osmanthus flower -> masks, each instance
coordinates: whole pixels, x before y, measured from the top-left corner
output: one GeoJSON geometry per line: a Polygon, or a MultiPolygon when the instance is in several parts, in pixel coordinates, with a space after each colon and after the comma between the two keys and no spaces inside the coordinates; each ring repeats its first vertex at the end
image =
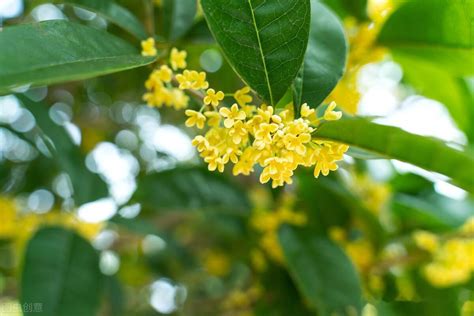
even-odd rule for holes
{"type": "Polygon", "coordinates": [[[224,92],[209,88],[205,72],[186,69],[186,52],[172,48],[168,65],[161,65],[151,73],[145,84],[148,91],[143,98],[150,106],[160,107],[165,106],[183,109],[188,108],[189,98],[186,94],[200,97],[203,105],[199,111],[188,109],[184,112],[187,117],[185,125],[189,127],[195,126],[199,129],[207,129],[201,134],[196,136],[192,142],[211,171],[217,170],[223,172],[227,163],[234,163],[233,174],[249,175],[257,164],[263,169],[260,178],[261,183],[271,182],[273,187],[291,184],[294,172],[299,166],[314,167],[314,174],[317,178],[321,174],[326,175],[338,168],[336,162],[341,160],[349,147],[343,144],[323,140],[313,139],[311,135],[318,127],[321,121],[339,120],[343,114],[336,110],[335,102],[329,105],[322,118],[318,118],[315,110],[305,103],[300,108],[301,117],[295,117],[292,104],[282,109],[275,109],[272,105],[262,104],[258,105],[250,104],[253,100],[248,86],[241,89],[232,94],[236,102],[229,107],[222,103],[225,97],[224,92]],[[178,88],[172,87],[177,84],[178,88]]]}
{"type": "Polygon", "coordinates": [[[203,100],[204,102],[204,104],[208,105],[210,104],[215,107],[216,107],[220,104],[218,103],[223,100],[225,95],[223,95],[225,94],[221,91],[216,92],[215,90],[211,88],[206,91],[206,95],[203,100]]]}
{"type": "Polygon", "coordinates": [[[253,99],[251,95],[249,95],[250,91],[250,88],[247,86],[243,88],[238,90],[234,93],[234,98],[241,107],[244,107],[251,102],[252,102],[253,99]]]}
{"type": "Polygon", "coordinates": [[[335,102],[331,102],[324,114],[324,118],[325,120],[330,121],[339,120],[342,116],[342,112],[338,111],[334,111],[334,110],[336,107],[337,106],[335,102]]]}
{"type": "Polygon", "coordinates": [[[221,121],[221,117],[218,112],[212,111],[208,111],[204,112],[204,114],[207,118],[207,124],[211,127],[217,127],[219,126],[221,121]]]}
{"type": "Polygon", "coordinates": [[[157,54],[157,50],[155,46],[155,41],[153,37],[151,37],[141,42],[142,51],[142,55],[145,56],[156,56],[157,54]]]}
{"type": "MultiPolygon", "coordinates": [[[[158,79],[162,81],[163,82],[169,83],[171,81],[172,77],[172,70],[166,65],[162,65],[159,69],[154,71],[158,79]]],[[[153,73],[152,74],[153,76],[153,73]]]]}
{"type": "Polygon", "coordinates": [[[173,70],[184,69],[187,67],[186,56],[187,58],[187,52],[185,51],[180,51],[176,48],[172,48],[170,55],[170,63],[173,70]]]}
{"type": "Polygon", "coordinates": [[[246,117],[246,115],[244,111],[240,110],[239,109],[238,105],[234,103],[231,107],[230,109],[223,107],[219,110],[220,115],[225,118],[224,123],[225,128],[229,128],[233,127],[236,121],[240,120],[244,120],[246,117]]]}
{"type": "Polygon", "coordinates": [[[198,72],[193,70],[189,71],[190,70],[184,70],[182,74],[177,74],[176,78],[179,84],[179,88],[184,90],[185,89],[190,89],[195,90],[206,89],[210,86],[206,80],[206,73],[204,72],[198,72]]]}
{"type": "Polygon", "coordinates": [[[193,110],[186,110],[185,112],[186,116],[190,117],[186,120],[185,124],[187,127],[191,127],[195,126],[199,129],[203,129],[206,121],[206,117],[201,113],[193,110]]]}
{"type": "Polygon", "coordinates": [[[253,211],[250,220],[250,224],[261,236],[259,240],[259,247],[265,252],[269,258],[278,263],[283,264],[285,261],[282,249],[278,239],[278,231],[282,224],[287,224],[297,226],[304,226],[307,222],[307,218],[305,214],[293,210],[294,204],[294,198],[290,195],[284,194],[280,201],[279,206],[276,210],[269,211],[265,208],[262,209],[258,208],[253,211]]]}
{"type": "Polygon", "coordinates": [[[423,231],[416,231],[413,236],[416,246],[432,255],[432,261],[426,264],[423,268],[423,273],[426,279],[433,285],[437,287],[448,287],[465,283],[469,281],[474,270],[474,240],[473,236],[474,230],[474,217],[470,217],[458,231],[448,236],[437,236],[429,232],[423,231]]]}

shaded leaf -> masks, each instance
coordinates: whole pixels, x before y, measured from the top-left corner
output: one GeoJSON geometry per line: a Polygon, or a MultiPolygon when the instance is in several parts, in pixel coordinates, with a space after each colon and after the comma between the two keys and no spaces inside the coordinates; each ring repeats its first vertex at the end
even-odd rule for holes
{"type": "Polygon", "coordinates": [[[216,173],[212,173],[203,168],[197,167],[191,167],[187,168],[177,168],[145,176],[138,181],[138,187],[133,199],[142,202],[145,207],[154,210],[178,210],[201,209],[212,209],[221,212],[229,212],[248,213],[250,208],[250,204],[246,196],[245,191],[222,175],[216,173]]]}
{"type": "Polygon", "coordinates": [[[272,105],[276,105],[280,99],[287,91],[301,66],[306,49],[308,40],[310,20],[310,0],[302,0],[272,1],[252,0],[202,0],[201,4],[208,24],[216,40],[219,44],[230,63],[246,83],[261,96],[272,105]]]}
{"type": "Polygon", "coordinates": [[[317,138],[337,141],[382,155],[386,158],[395,159],[409,163],[428,170],[440,173],[449,177],[458,185],[468,191],[474,192],[474,155],[454,149],[446,145],[441,141],[436,139],[417,135],[406,132],[399,128],[395,127],[380,125],[361,118],[349,118],[338,121],[328,122],[321,125],[313,135],[317,138]]]}
{"type": "Polygon", "coordinates": [[[21,302],[25,304],[41,303],[40,311],[35,310],[31,311],[25,310],[25,315],[64,316],[73,316],[96,315],[99,305],[102,286],[102,276],[99,269],[99,256],[89,243],[73,231],[55,227],[42,228],[30,241],[27,247],[24,262],[21,286],[21,302]]]}
{"type": "Polygon", "coordinates": [[[342,76],[344,71],[346,61],[347,47],[343,28],[338,18],[324,5],[314,0],[311,6],[311,24],[308,45],[302,68],[295,80],[295,103],[298,107],[302,104],[307,102],[310,107],[317,107],[327,96],[334,88],[342,76]]]}
{"type": "Polygon", "coordinates": [[[319,237],[308,231],[285,226],[278,233],[288,266],[289,271],[301,292],[313,307],[318,310],[318,315],[351,315],[360,313],[362,302],[362,295],[358,276],[353,266],[342,250],[327,238],[319,237]]]}
{"type": "Polygon", "coordinates": [[[164,29],[167,36],[171,41],[175,41],[187,33],[193,25],[197,9],[197,0],[163,0],[163,17],[164,29]]]}
{"type": "Polygon", "coordinates": [[[85,79],[138,67],[151,63],[155,59],[141,56],[135,48],[124,41],[105,32],[86,26],[62,20],[57,20],[6,27],[0,34],[0,46],[2,50],[0,57],[0,94],[8,93],[11,89],[24,85],[36,86],[85,79]]]}
{"type": "Polygon", "coordinates": [[[85,164],[85,158],[78,146],[74,144],[64,128],[54,123],[49,116],[48,109],[44,104],[34,102],[25,97],[20,95],[18,97],[24,106],[34,115],[39,131],[45,134],[46,138],[45,143],[52,143],[49,149],[59,168],[68,174],[71,180],[74,192],[74,200],[79,205],[107,196],[108,190],[104,181],[97,175],[88,170],[85,164]]]}

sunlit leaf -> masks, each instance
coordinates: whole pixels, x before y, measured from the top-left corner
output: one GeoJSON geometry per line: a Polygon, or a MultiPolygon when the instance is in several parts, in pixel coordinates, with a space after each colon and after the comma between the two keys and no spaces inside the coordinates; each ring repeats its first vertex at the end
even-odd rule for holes
{"type": "Polygon", "coordinates": [[[61,20],[36,23],[7,27],[0,33],[0,46],[2,50],[0,56],[0,94],[6,94],[14,88],[25,85],[38,86],[89,78],[143,66],[152,62],[154,58],[141,56],[136,48],[122,40],[103,31],[82,25],[61,20]]]}
{"type": "Polygon", "coordinates": [[[462,75],[474,74],[474,70],[472,57],[474,53],[474,39],[472,35],[472,12],[474,12],[474,1],[433,0],[427,1],[421,0],[414,0],[410,1],[404,1],[402,6],[392,14],[381,31],[379,38],[380,43],[390,48],[396,61],[399,56],[426,60],[435,63],[437,67],[443,67],[455,74],[462,75]]]}
{"type": "Polygon", "coordinates": [[[72,231],[54,227],[42,229],[36,233],[29,243],[24,258],[21,288],[21,302],[32,308],[24,309],[25,315],[58,316],[73,316],[96,315],[99,307],[102,285],[102,278],[99,268],[99,261],[98,254],[87,241],[72,231]]]}
{"type": "Polygon", "coordinates": [[[295,103],[298,107],[302,104],[307,102],[310,107],[317,107],[327,96],[333,89],[343,74],[346,62],[347,46],[342,25],[337,17],[321,3],[313,1],[311,5],[311,24],[308,45],[304,60],[302,67],[295,80],[294,87],[295,103]]]}
{"type": "Polygon", "coordinates": [[[409,133],[397,127],[386,126],[373,123],[363,118],[349,118],[343,120],[324,123],[314,134],[316,138],[338,141],[353,146],[376,153],[390,159],[395,159],[412,164],[430,171],[434,171],[449,177],[458,185],[468,191],[474,192],[474,155],[454,149],[448,146],[441,141],[433,138],[425,137],[409,133]]]}
{"type": "Polygon", "coordinates": [[[301,292],[311,305],[318,311],[318,315],[350,315],[351,309],[354,315],[360,313],[362,302],[362,295],[358,277],[354,267],[341,249],[327,238],[315,236],[312,232],[287,226],[280,229],[279,236],[288,266],[289,271],[301,292]]]}
{"type": "Polygon", "coordinates": [[[464,82],[441,67],[437,64],[401,55],[397,57],[397,61],[402,65],[404,73],[404,80],[415,88],[418,93],[429,98],[434,99],[444,104],[447,108],[460,129],[464,131],[468,132],[471,124],[474,124],[471,120],[469,113],[473,101],[466,90],[464,82]]]}
{"type": "Polygon", "coordinates": [[[213,34],[230,63],[246,83],[268,102],[275,106],[286,92],[296,75],[302,63],[308,40],[310,21],[310,0],[271,1],[253,0],[203,0],[201,3],[206,19],[213,34]]]}

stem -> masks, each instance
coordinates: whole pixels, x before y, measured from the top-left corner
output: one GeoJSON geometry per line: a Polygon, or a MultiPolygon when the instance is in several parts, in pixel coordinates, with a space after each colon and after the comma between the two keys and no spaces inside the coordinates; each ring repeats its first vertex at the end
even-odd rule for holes
{"type": "MultiPolygon", "coordinates": [[[[186,89],[187,90],[183,90],[191,96],[195,98],[196,100],[201,101],[204,99],[205,95],[201,92],[196,90],[186,89]]],[[[173,74],[172,83],[173,85],[178,86],[180,86],[179,85],[178,81],[177,81],[175,76],[173,74]]]]}
{"type": "Polygon", "coordinates": [[[151,37],[154,37],[155,33],[155,26],[154,11],[154,7],[153,0],[144,0],[145,14],[146,18],[145,22],[145,26],[148,33],[151,37]]]}

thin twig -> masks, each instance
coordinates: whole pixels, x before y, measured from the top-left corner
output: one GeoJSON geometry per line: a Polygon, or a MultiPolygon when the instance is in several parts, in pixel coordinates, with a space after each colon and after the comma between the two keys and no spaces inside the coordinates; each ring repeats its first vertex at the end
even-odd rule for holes
{"type": "Polygon", "coordinates": [[[152,37],[154,37],[155,33],[155,22],[154,5],[153,0],[144,0],[145,13],[146,17],[145,24],[148,34],[152,37]]]}

